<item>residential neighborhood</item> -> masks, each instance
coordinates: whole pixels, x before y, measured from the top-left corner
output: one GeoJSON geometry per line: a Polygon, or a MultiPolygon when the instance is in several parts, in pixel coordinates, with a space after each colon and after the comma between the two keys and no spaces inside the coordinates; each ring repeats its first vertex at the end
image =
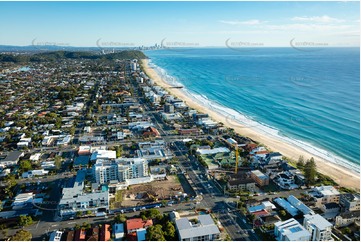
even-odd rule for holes
{"type": "Polygon", "coordinates": [[[41,60],[52,55],[39,55],[40,61],[14,62],[0,62],[0,240],[97,241],[124,240],[138,241],[155,240],[208,241],[240,240],[261,241],[301,241],[360,240],[360,195],[357,191],[343,187],[328,177],[318,172],[313,158],[292,160],[258,142],[243,136],[219,122],[214,121],[209,115],[188,107],[186,103],[155,83],[145,72],[142,66],[142,59],[146,58],[142,52],[133,50],[123,56],[110,54],[112,58],[61,58],[54,60],[41,60]]]}

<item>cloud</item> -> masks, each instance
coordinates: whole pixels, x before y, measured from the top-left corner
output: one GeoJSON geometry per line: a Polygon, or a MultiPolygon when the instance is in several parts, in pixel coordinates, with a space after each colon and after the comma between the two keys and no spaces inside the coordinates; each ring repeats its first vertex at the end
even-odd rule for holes
{"type": "Polygon", "coordinates": [[[240,21],[236,20],[234,21],[220,20],[219,22],[226,24],[233,25],[259,25],[267,22],[268,21],[263,21],[256,19],[251,19],[253,20],[240,21]]]}
{"type": "Polygon", "coordinates": [[[266,27],[270,30],[289,31],[313,31],[311,32],[318,31],[329,31],[342,30],[346,30],[352,28],[352,26],[348,25],[334,25],[326,24],[328,25],[320,24],[285,24],[281,25],[267,25],[266,27]]]}
{"type": "Polygon", "coordinates": [[[322,23],[341,23],[346,21],[342,19],[333,18],[326,15],[322,15],[324,16],[310,16],[312,17],[305,16],[299,17],[297,16],[290,19],[293,21],[309,22],[322,23]]]}

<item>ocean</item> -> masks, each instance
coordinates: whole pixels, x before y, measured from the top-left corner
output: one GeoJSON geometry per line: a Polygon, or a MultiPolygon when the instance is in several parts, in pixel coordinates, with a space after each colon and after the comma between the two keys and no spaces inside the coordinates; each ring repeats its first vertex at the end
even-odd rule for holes
{"type": "Polygon", "coordinates": [[[313,154],[335,163],[359,172],[360,158],[360,54],[358,48],[315,48],[311,49],[277,48],[234,49],[224,48],[199,48],[197,49],[168,49],[145,51],[146,56],[150,57],[150,65],[171,85],[177,86],[182,85],[185,92],[194,99],[226,116],[233,123],[249,127],[263,133],[274,136],[286,142],[296,145],[313,154]]]}

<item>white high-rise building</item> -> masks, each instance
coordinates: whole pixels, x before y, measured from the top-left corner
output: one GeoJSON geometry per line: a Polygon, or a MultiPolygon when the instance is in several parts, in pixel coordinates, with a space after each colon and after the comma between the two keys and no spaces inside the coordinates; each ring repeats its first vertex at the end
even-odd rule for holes
{"type": "Polygon", "coordinates": [[[304,220],[303,225],[311,234],[311,241],[328,241],[332,240],[332,235],[331,237],[332,231],[332,224],[320,215],[318,214],[314,214],[316,215],[304,215],[304,220]]]}
{"type": "Polygon", "coordinates": [[[97,183],[107,183],[113,181],[123,182],[127,179],[139,178],[149,176],[148,169],[148,163],[146,160],[139,158],[122,158],[114,161],[99,159],[93,167],[93,174],[97,183]]]}

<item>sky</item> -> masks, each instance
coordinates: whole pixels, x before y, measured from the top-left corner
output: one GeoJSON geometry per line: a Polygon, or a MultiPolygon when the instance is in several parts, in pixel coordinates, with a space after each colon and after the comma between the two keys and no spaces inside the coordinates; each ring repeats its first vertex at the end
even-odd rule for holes
{"type": "Polygon", "coordinates": [[[182,47],[227,46],[231,47],[264,46],[288,46],[292,44],[298,45],[347,46],[359,46],[360,2],[341,1],[343,2],[0,2],[0,45],[40,45],[118,47],[148,46],[162,43],[167,46],[182,47]]]}

